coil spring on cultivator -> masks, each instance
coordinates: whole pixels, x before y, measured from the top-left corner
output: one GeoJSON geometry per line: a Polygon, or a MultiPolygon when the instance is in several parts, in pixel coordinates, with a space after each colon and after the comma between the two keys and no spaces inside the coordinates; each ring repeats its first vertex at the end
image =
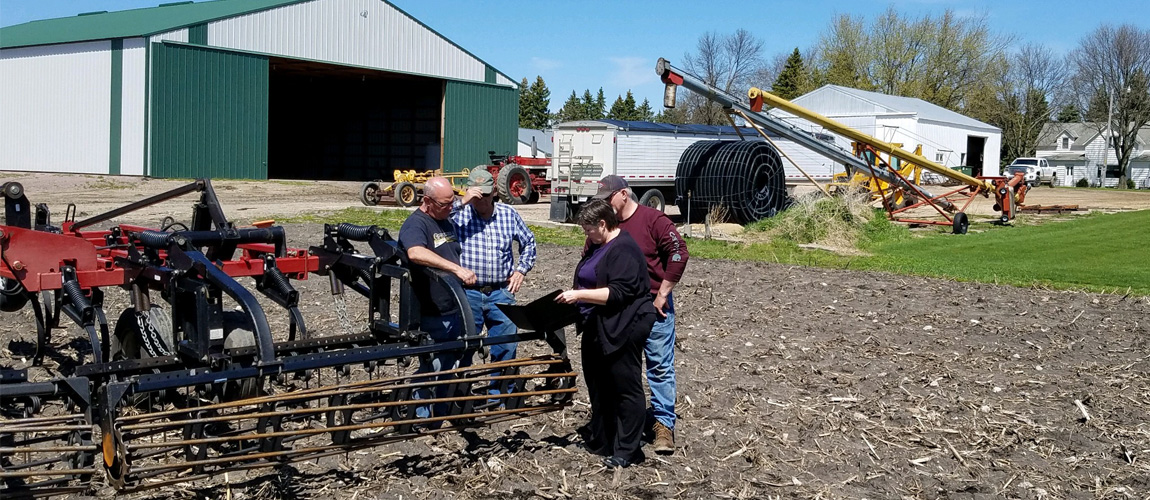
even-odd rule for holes
{"type": "Polygon", "coordinates": [[[62,314],[84,330],[93,356],[60,364],[63,377],[29,382],[29,367],[0,366],[0,496],[7,498],[47,496],[88,491],[103,481],[120,490],[149,489],[218,474],[318,458],[447,430],[479,426],[554,411],[571,403],[576,379],[567,358],[562,319],[546,329],[490,339],[477,336],[463,290],[454,278],[440,272],[432,277],[454,295],[465,332],[462,339],[436,342],[419,329],[419,307],[395,242],[383,228],[345,224],[325,226],[323,244],[306,249],[286,248],[284,231],[278,227],[237,228],[226,220],[208,180],[199,181],[84,221],[66,220],[60,228],[51,225],[47,207],[37,205],[33,221],[20,185],[5,183],[6,218],[0,228],[0,310],[9,311],[33,307],[37,343],[32,365],[41,365],[62,314]],[[367,331],[321,335],[308,329],[292,281],[314,275],[326,277],[338,298],[349,289],[368,302],[367,331]],[[102,232],[85,228],[157,202],[192,192],[200,193],[190,225],[178,231],[119,225],[102,232]],[[551,353],[471,366],[469,360],[493,343],[541,341],[551,353]],[[253,277],[258,291],[287,314],[288,332],[275,336],[256,297],[235,279],[253,277]],[[111,326],[103,311],[105,286],[125,289],[132,303],[111,326]],[[407,367],[411,359],[435,356],[462,361],[441,372],[415,373],[407,367]],[[370,252],[361,254],[354,245],[363,244],[370,252]]]}

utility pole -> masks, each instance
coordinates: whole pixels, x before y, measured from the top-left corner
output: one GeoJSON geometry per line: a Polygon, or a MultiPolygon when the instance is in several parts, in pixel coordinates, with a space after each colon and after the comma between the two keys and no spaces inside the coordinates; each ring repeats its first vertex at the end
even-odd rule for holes
{"type": "Polygon", "coordinates": [[[1108,159],[1108,154],[1110,149],[1112,138],[1112,113],[1114,94],[1113,88],[1111,88],[1109,92],[1108,117],[1106,126],[1105,147],[1103,151],[1102,160],[1099,173],[1099,187],[1105,187],[1105,182],[1108,159]]]}

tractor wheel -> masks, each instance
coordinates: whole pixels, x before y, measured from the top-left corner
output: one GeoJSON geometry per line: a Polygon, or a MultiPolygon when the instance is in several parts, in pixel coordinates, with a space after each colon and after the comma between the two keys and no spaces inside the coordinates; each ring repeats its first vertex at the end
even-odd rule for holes
{"type": "Polygon", "coordinates": [[[530,197],[528,201],[528,203],[533,204],[538,203],[540,199],[540,194],[538,190],[533,189],[531,192],[530,197]]]}
{"type": "Polygon", "coordinates": [[[403,207],[411,207],[417,205],[419,201],[419,197],[414,184],[405,181],[396,184],[394,188],[395,197],[398,204],[403,207]]]}
{"type": "Polygon", "coordinates": [[[361,190],[361,202],[367,206],[375,206],[378,204],[380,196],[380,187],[378,182],[373,181],[364,183],[361,190]]]}
{"type": "Polygon", "coordinates": [[[14,279],[9,279],[0,277],[0,311],[9,312],[14,312],[19,310],[29,302],[28,295],[21,284],[14,279]]]}
{"type": "Polygon", "coordinates": [[[518,164],[509,163],[500,168],[496,181],[495,187],[501,200],[509,204],[515,205],[528,203],[531,197],[532,188],[530,175],[526,169],[518,164]]]}
{"type": "Polygon", "coordinates": [[[969,221],[967,215],[963,212],[958,212],[953,216],[952,225],[952,230],[953,234],[966,234],[969,226],[969,221]]]}
{"type": "Polygon", "coordinates": [[[665,200],[663,194],[657,188],[652,188],[643,193],[643,194],[639,200],[639,204],[647,206],[663,212],[665,209],[665,200]]]}

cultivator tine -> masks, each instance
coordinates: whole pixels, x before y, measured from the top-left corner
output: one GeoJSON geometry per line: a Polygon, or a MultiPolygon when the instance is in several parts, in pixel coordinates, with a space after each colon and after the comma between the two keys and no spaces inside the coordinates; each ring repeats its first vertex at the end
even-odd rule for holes
{"type": "Polygon", "coordinates": [[[4,418],[0,423],[0,498],[33,498],[84,491],[96,471],[94,459],[100,449],[92,440],[94,427],[91,420],[86,379],[64,379],[51,382],[40,382],[15,385],[0,385],[0,407],[4,418]]]}
{"type": "Polygon", "coordinates": [[[268,466],[309,459],[328,452],[342,452],[437,432],[446,421],[454,424],[451,428],[479,426],[505,420],[557,410],[566,405],[565,397],[574,392],[573,373],[567,363],[551,355],[433,373],[337,384],[191,408],[122,415],[111,419],[126,461],[125,488],[132,489],[160,476],[179,473],[201,474],[230,469],[235,465],[268,466]],[[453,389],[447,398],[411,399],[415,388],[433,389],[442,385],[453,389]],[[414,406],[444,404],[449,412],[424,418],[414,418],[414,406]],[[490,387],[510,387],[513,393],[489,394],[490,387]],[[432,374],[448,380],[412,381],[432,374]]]}

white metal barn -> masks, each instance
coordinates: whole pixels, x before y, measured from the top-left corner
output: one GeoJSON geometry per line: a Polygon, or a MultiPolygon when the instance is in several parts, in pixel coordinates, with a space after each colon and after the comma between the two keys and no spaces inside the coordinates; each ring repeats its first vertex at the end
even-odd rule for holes
{"type": "MultiPolygon", "coordinates": [[[[922,156],[949,167],[970,166],[974,175],[1000,175],[1001,129],[920,99],[893,96],[834,85],[826,85],[791,101],[796,104],[886,142],[900,143],[905,150],[914,151],[917,145],[922,145],[922,156]]],[[[778,110],[771,110],[772,114],[784,119],[801,128],[818,133],[826,132],[821,127],[778,110]]],[[[849,140],[835,136],[839,145],[850,150],[849,140]]]]}
{"type": "Polygon", "coordinates": [[[10,170],[187,177],[353,179],[389,177],[393,168],[457,170],[488,162],[488,150],[507,152],[516,147],[517,82],[385,0],[219,0],[169,3],[156,7],[35,21],[0,29],[0,169],[10,170]]]}

